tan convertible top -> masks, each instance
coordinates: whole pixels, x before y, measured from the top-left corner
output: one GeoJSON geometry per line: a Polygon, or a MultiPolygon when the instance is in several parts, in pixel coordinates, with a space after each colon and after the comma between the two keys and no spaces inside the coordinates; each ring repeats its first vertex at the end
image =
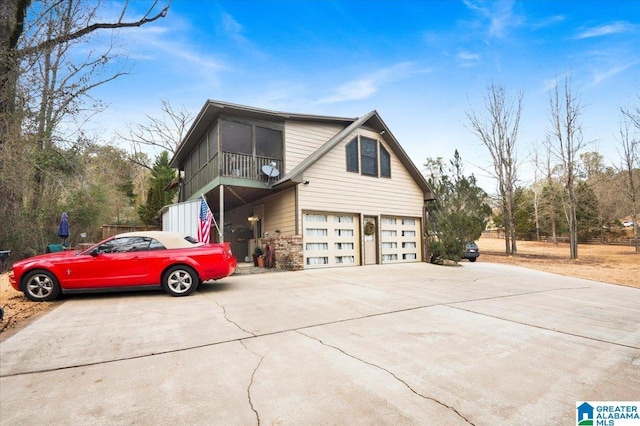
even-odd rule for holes
{"type": "Polygon", "coordinates": [[[175,232],[157,231],[141,231],[139,232],[131,232],[119,234],[115,236],[116,238],[121,237],[146,237],[155,239],[158,241],[168,249],[183,248],[191,248],[203,245],[203,243],[192,243],[185,238],[189,235],[175,232]]]}

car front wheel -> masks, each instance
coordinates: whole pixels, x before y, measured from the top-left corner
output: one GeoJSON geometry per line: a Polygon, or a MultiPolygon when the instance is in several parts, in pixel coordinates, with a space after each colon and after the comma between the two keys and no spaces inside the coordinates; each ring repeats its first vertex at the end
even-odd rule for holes
{"type": "Polygon", "coordinates": [[[34,270],[27,274],[23,280],[22,289],[27,298],[35,302],[50,301],[56,299],[60,293],[60,287],[57,278],[50,272],[43,270],[34,270]]]}
{"type": "Polygon", "coordinates": [[[163,287],[166,292],[172,296],[188,296],[198,287],[199,278],[195,271],[188,266],[178,265],[179,266],[174,266],[167,270],[163,278],[163,287]]]}
{"type": "Polygon", "coordinates": [[[472,257],[470,258],[469,259],[470,262],[475,262],[477,258],[476,257],[472,257]]]}

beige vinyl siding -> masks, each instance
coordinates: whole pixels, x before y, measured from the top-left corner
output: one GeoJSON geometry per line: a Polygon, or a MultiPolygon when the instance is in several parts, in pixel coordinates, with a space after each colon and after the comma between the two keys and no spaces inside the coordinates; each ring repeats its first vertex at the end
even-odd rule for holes
{"type": "Polygon", "coordinates": [[[313,123],[298,121],[287,121],[285,125],[285,168],[284,175],[290,171],[328,141],[339,132],[344,129],[344,126],[334,124],[320,123],[313,123]]]}
{"type": "Polygon", "coordinates": [[[276,230],[280,230],[280,235],[291,235],[295,233],[295,188],[291,188],[268,198],[263,201],[265,216],[262,226],[262,232],[268,232],[270,237],[277,237],[276,230]]]}
{"type": "Polygon", "coordinates": [[[423,193],[387,144],[382,140],[380,135],[375,132],[360,129],[348,137],[304,172],[304,180],[310,183],[306,185],[299,185],[299,214],[304,210],[310,210],[321,211],[329,209],[335,212],[358,212],[365,215],[369,214],[376,216],[381,215],[401,217],[422,217],[423,193]],[[346,145],[357,133],[381,141],[391,156],[391,178],[373,177],[347,172],[346,167],[345,149],[346,145]]]}

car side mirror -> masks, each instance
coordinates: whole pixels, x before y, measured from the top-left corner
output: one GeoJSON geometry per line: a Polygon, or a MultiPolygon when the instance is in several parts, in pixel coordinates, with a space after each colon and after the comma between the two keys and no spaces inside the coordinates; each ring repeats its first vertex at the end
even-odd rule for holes
{"type": "Polygon", "coordinates": [[[93,257],[97,257],[100,253],[97,247],[93,249],[87,253],[93,257]]]}

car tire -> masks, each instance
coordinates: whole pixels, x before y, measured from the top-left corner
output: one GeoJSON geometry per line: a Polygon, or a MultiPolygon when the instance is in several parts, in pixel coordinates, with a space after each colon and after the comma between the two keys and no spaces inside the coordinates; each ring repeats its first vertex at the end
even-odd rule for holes
{"type": "Polygon", "coordinates": [[[473,257],[468,259],[470,260],[468,261],[472,262],[475,262],[477,258],[473,257]]]}
{"type": "Polygon", "coordinates": [[[177,297],[188,296],[196,290],[199,282],[199,278],[196,272],[191,267],[182,265],[177,265],[168,269],[163,276],[162,284],[163,288],[169,295],[177,297]]]}
{"type": "Polygon", "coordinates": [[[55,275],[45,270],[33,270],[26,275],[22,281],[22,290],[27,298],[35,302],[51,301],[57,298],[60,294],[60,285],[55,275]]]}

